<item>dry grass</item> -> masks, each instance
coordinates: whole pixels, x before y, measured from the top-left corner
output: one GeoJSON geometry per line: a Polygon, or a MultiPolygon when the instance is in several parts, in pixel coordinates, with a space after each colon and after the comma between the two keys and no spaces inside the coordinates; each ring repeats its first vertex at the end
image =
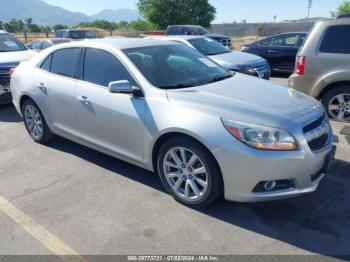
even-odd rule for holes
{"type": "Polygon", "coordinates": [[[243,37],[232,37],[232,41],[234,49],[235,50],[240,50],[241,46],[245,44],[254,42],[258,40],[257,36],[245,36],[243,37]]]}

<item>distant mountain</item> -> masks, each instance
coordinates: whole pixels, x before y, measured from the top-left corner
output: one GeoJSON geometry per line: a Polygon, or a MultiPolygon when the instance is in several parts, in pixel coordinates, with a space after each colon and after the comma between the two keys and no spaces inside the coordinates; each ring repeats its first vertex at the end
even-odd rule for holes
{"type": "Polygon", "coordinates": [[[140,15],[138,11],[133,9],[119,9],[115,10],[107,9],[105,10],[104,10],[95,15],[90,16],[91,19],[94,20],[102,20],[100,19],[111,21],[126,21],[130,22],[130,21],[139,19],[140,17],[140,15]]]}
{"type": "Polygon", "coordinates": [[[83,13],[77,12],[72,12],[57,6],[50,5],[40,0],[0,0],[0,5],[1,9],[0,14],[0,21],[6,22],[13,18],[24,20],[29,17],[33,18],[33,23],[44,25],[62,24],[71,25],[75,25],[82,22],[92,21],[98,19],[103,19],[116,22],[124,20],[129,21],[134,20],[140,17],[137,10],[127,9],[105,10],[95,15],[89,16],[83,13]]]}

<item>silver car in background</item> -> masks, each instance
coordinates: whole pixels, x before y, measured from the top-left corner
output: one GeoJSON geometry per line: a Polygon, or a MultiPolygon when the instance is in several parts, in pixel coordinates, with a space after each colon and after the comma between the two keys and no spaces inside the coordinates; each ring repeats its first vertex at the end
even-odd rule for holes
{"type": "Polygon", "coordinates": [[[298,195],[314,191],[325,174],[334,156],[332,131],[323,107],[316,100],[297,91],[241,74],[236,74],[226,70],[195,50],[178,43],[148,39],[129,39],[125,38],[76,42],[48,48],[28,62],[21,63],[12,76],[13,101],[17,111],[23,116],[26,129],[34,141],[41,143],[48,142],[55,134],[158,173],[166,190],[179,202],[194,207],[201,207],[209,204],[222,195],[228,200],[248,202],[274,200],[298,195]]]}
{"type": "Polygon", "coordinates": [[[258,77],[265,79],[269,79],[271,75],[271,71],[269,63],[263,58],[259,56],[247,53],[237,51],[229,50],[221,44],[214,40],[210,38],[202,36],[169,36],[167,37],[158,37],[158,39],[168,41],[173,41],[181,43],[187,46],[197,50],[211,59],[226,69],[231,71],[238,72],[258,77]]]}

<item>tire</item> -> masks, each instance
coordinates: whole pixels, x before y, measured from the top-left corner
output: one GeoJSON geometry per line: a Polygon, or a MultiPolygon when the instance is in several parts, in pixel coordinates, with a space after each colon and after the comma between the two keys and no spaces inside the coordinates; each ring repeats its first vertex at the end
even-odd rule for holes
{"type": "Polygon", "coordinates": [[[350,86],[340,86],[333,88],[324,94],[326,95],[322,97],[321,101],[324,106],[325,107],[329,117],[336,120],[344,122],[350,122],[350,86]]]}
{"type": "Polygon", "coordinates": [[[27,99],[23,104],[22,109],[22,113],[24,121],[24,124],[28,133],[34,141],[38,143],[43,143],[41,144],[51,141],[54,136],[47,125],[46,121],[42,113],[39,108],[32,99],[27,99]]]}
{"type": "Polygon", "coordinates": [[[211,153],[202,145],[196,141],[187,137],[179,136],[170,139],[161,146],[157,159],[157,169],[162,183],[167,192],[173,196],[179,202],[193,208],[200,208],[211,204],[223,194],[223,187],[222,176],[218,165],[211,153]],[[184,162],[182,158],[184,154],[186,164],[182,165],[184,162]]]}

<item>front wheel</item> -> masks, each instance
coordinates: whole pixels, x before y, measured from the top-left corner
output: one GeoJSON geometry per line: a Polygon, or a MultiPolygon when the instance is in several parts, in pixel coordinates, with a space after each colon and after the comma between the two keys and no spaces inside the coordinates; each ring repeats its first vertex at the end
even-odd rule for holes
{"type": "Polygon", "coordinates": [[[168,192],[178,201],[183,204],[193,207],[198,208],[206,206],[210,204],[222,194],[222,178],[217,164],[210,152],[203,146],[199,143],[186,137],[176,137],[169,140],[161,147],[158,157],[157,165],[159,174],[163,185],[168,192]]]}
{"type": "Polygon", "coordinates": [[[346,122],[350,122],[350,86],[341,86],[339,87],[333,88],[329,91],[323,96],[322,101],[323,104],[327,110],[328,114],[330,117],[339,121],[346,122]]]}

